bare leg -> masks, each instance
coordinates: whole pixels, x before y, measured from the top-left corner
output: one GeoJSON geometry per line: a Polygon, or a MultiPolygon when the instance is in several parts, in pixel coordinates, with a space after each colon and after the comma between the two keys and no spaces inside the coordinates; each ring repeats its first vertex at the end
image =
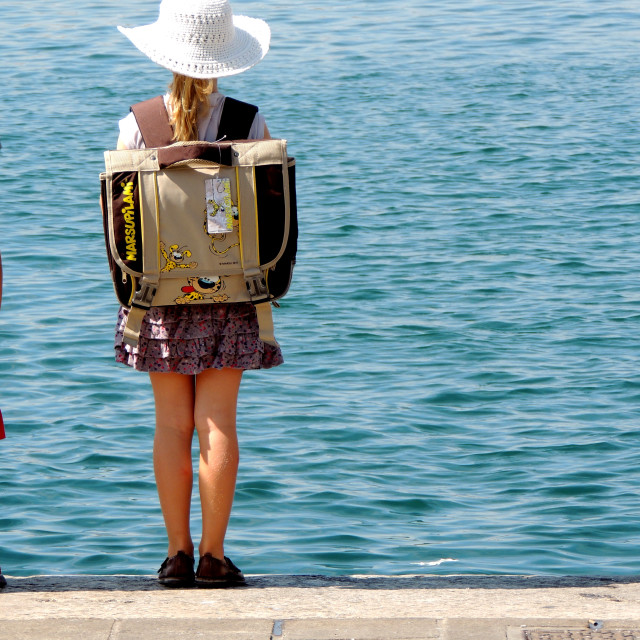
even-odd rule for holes
{"type": "Polygon", "coordinates": [[[203,532],[199,550],[201,556],[208,552],[221,561],[224,557],[224,540],[230,515],[234,495],[239,459],[239,454],[236,430],[236,413],[238,393],[242,376],[242,370],[232,369],[210,369],[202,372],[196,376],[196,388],[194,418],[200,446],[199,485],[202,510],[203,532]]]}
{"type": "Polygon", "coordinates": [[[154,393],[156,413],[156,427],[153,454],[156,483],[168,537],[168,556],[175,556],[179,550],[193,556],[193,545],[189,525],[190,507],[193,484],[192,453],[191,453],[194,429],[194,377],[175,373],[149,373],[154,393]]]}

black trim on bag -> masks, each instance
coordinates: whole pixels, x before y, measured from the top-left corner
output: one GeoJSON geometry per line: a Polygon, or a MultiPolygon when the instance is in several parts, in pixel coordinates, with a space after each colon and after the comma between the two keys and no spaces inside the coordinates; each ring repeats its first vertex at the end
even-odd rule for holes
{"type": "Polygon", "coordinates": [[[136,272],[142,272],[143,268],[141,221],[141,215],[139,197],[138,172],[121,172],[113,175],[112,184],[113,226],[114,238],[118,256],[125,266],[136,272]]]}

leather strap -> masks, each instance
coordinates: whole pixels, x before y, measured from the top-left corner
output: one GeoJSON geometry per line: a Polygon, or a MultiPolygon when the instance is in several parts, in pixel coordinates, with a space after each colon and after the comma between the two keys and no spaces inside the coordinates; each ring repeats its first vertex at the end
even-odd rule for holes
{"type": "MultiPolygon", "coordinates": [[[[174,133],[165,106],[163,96],[157,96],[148,100],[132,105],[131,110],[134,114],[144,142],[147,148],[156,148],[171,145],[174,141],[173,137],[174,133]]],[[[226,96],[218,129],[218,139],[233,140],[239,140],[248,139],[249,135],[258,107],[226,96]]]]}
{"type": "Polygon", "coordinates": [[[125,324],[123,334],[123,342],[132,347],[136,347],[138,344],[141,327],[143,319],[146,313],[147,309],[139,307],[132,306],[129,310],[125,324]]]}
{"type": "Polygon", "coordinates": [[[274,326],[271,305],[269,302],[254,304],[256,311],[259,327],[259,338],[264,342],[273,346],[277,347],[279,346],[274,334],[274,326]]]}
{"type": "Polygon", "coordinates": [[[137,104],[132,106],[131,110],[134,114],[144,142],[147,148],[156,148],[170,145],[174,142],[173,137],[174,133],[165,106],[163,96],[156,96],[156,97],[137,104]]]}
{"type": "Polygon", "coordinates": [[[248,139],[249,135],[255,116],[259,110],[257,106],[242,102],[226,96],[218,129],[218,140],[241,140],[248,139]]]}

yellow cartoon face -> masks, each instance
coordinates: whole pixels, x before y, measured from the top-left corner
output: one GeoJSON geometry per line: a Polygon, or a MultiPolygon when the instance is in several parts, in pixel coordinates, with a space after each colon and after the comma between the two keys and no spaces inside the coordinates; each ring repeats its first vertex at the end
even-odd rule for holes
{"type": "Polygon", "coordinates": [[[228,300],[228,296],[218,292],[225,287],[224,282],[220,277],[206,278],[191,277],[187,279],[187,284],[180,289],[185,295],[176,299],[176,304],[187,304],[191,302],[203,300],[210,300],[214,302],[224,302],[228,300]]]}
{"type": "Polygon", "coordinates": [[[164,266],[161,270],[161,272],[167,272],[176,269],[193,268],[197,267],[197,262],[184,263],[184,260],[191,257],[192,254],[190,250],[185,247],[181,248],[176,244],[172,244],[167,252],[164,242],[160,242],[159,244],[162,255],[166,261],[164,266]]]}
{"type": "Polygon", "coordinates": [[[187,249],[180,249],[176,244],[169,246],[169,255],[175,262],[179,263],[183,262],[185,258],[191,257],[191,251],[187,249]]]}
{"type": "Polygon", "coordinates": [[[202,294],[210,294],[215,293],[225,286],[220,276],[217,276],[212,278],[202,278],[192,277],[187,279],[187,286],[182,288],[183,293],[187,291],[187,289],[195,291],[202,294]]]}

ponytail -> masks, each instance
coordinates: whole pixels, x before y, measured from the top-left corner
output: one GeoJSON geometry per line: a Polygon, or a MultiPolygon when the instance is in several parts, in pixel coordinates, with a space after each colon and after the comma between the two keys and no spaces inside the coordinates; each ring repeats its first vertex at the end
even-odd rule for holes
{"type": "Polygon", "coordinates": [[[200,105],[208,105],[208,96],[217,90],[217,79],[197,79],[174,73],[173,80],[169,87],[170,94],[169,104],[171,109],[170,120],[174,130],[174,141],[191,141],[198,140],[198,128],[197,123],[200,105]]]}

